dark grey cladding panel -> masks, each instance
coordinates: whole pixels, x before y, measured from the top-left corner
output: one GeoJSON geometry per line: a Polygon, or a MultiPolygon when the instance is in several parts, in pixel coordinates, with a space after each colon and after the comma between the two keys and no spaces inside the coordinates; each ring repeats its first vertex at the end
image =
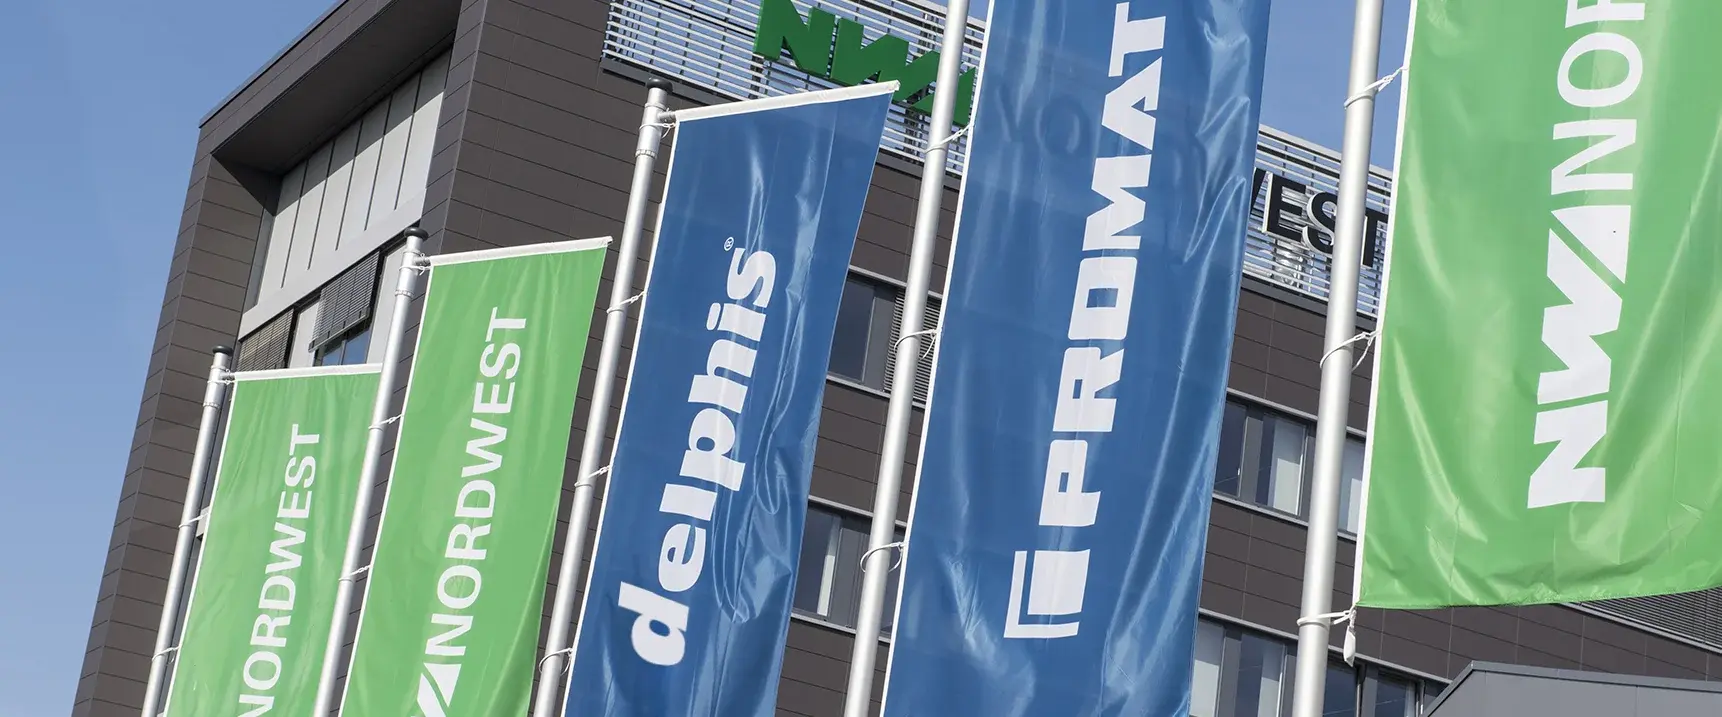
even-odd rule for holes
{"type": "Polygon", "coordinates": [[[1722,685],[1694,680],[1624,677],[1592,672],[1479,663],[1471,665],[1435,704],[1428,717],[1521,717],[1525,715],[1560,715],[1564,717],[1696,717],[1722,714],[1722,685]]]}
{"type": "Polygon", "coordinates": [[[284,56],[210,117],[207,127],[218,158],[268,173],[280,173],[353,121],[400,82],[452,45],[460,0],[347,0],[347,4],[360,6],[351,17],[331,15],[311,31],[323,35],[303,49],[310,57],[284,56]]]}

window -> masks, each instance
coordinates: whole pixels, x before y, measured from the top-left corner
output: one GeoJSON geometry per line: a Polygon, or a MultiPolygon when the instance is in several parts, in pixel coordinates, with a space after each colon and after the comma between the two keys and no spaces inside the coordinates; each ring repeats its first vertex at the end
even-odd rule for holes
{"type": "Polygon", "coordinates": [[[1290,712],[1289,690],[1293,666],[1287,644],[1276,639],[1208,620],[1200,620],[1198,624],[1194,679],[1190,717],[1279,717],[1290,712]]]}
{"type": "Polygon", "coordinates": [[[1238,676],[1228,693],[1234,700],[1234,710],[1232,714],[1236,717],[1275,717],[1289,710],[1290,696],[1289,686],[1294,668],[1287,646],[1279,641],[1249,633],[1243,633],[1238,640],[1238,676]]]}
{"type": "Polygon", "coordinates": [[[851,275],[846,282],[842,295],[831,354],[830,373],[873,388],[883,389],[890,341],[896,292],[894,288],[851,275]]]}
{"type": "Polygon", "coordinates": [[[1195,665],[1192,687],[1191,717],[1217,717],[1221,670],[1222,670],[1225,635],[1225,630],[1217,623],[1203,620],[1198,622],[1195,665]]]}
{"type": "Polygon", "coordinates": [[[405,251],[405,244],[397,244],[383,252],[369,254],[302,301],[299,305],[267,323],[240,342],[238,369],[244,371],[315,366],[360,364],[382,361],[383,342],[372,342],[375,326],[387,326],[392,317],[395,282],[405,251]]]}
{"type": "MultiPolygon", "coordinates": [[[[845,285],[832,347],[829,374],[879,391],[890,391],[894,366],[893,352],[900,337],[903,306],[903,291],[894,285],[852,273],[845,285]]],[[[917,366],[915,400],[923,404],[928,396],[932,370],[931,346],[922,341],[922,350],[917,366]]],[[[940,308],[940,299],[929,295],[923,323],[925,329],[936,329],[940,308]]]]}
{"type": "Polygon", "coordinates": [[[1342,663],[1329,664],[1324,688],[1323,707],[1323,717],[1358,717],[1357,711],[1359,695],[1357,670],[1342,663]]]}
{"type": "MultiPolygon", "coordinates": [[[[1292,641],[1203,618],[1198,623],[1190,717],[1284,717],[1290,714],[1295,663],[1295,646],[1292,641]]],[[[1323,696],[1323,717],[1415,717],[1438,696],[1441,686],[1408,678],[1362,662],[1355,668],[1336,661],[1329,665],[1323,696]]]]}
{"type": "Polygon", "coordinates": [[[289,365],[288,357],[289,341],[294,323],[295,315],[292,311],[283,313],[252,332],[238,343],[234,370],[243,371],[277,369],[289,365]]]}
{"type": "MultiPolygon", "coordinates": [[[[1417,685],[1411,681],[1384,674],[1374,680],[1372,694],[1366,694],[1364,699],[1365,709],[1364,717],[1418,717],[1417,685]]],[[[1439,693],[1431,693],[1426,697],[1431,702],[1439,693]]]]}
{"type": "Polygon", "coordinates": [[[301,367],[318,365],[316,358],[319,352],[312,341],[321,313],[322,304],[320,298],[302,305],[297,309],[293,325],[293,332],[289,350],[287,367],[301,367]]]}
{"type": "Polygon", "coordinates": [[[363,364],[367,362],[372,327],[365,325],[325,345],[319,352],[316,362],[318,366],[363,364]]]}
{"type": "MultiPolygon", "coordinates": [[[[868,543],[869,521],[862,517],[847,515],[814,504],[808,510],[795,590],[792,603],[795,612],[847,627],[853,627],[856,623],[863,577],[860,562],[868,543]]],[[[889,633],[894,617],[900,565],[894,565],[887,591],[882,626],[884,632],[889,633]]],[[[903,536],[900,528],[895,539],[901,541],[903,536]]]]}
{"type": "Polygon", "coordinates": [[[1340,516],[1341,529],[1349,533],[1357,534],[1361,526],[1361,510],[1363,503],[1363,475],[1365,443],[1357,439],[1347,439],[1343,453],[1341,479],[1340,516]]]}
{"type": "MultiPolygon", "coordinates": [[[[1308,517],[1308,487],[1313,477],[1315,426],[1306,420],[1235,400],[1227,400],[1222,419],[1220,453],[1216,466],[1215,491],[1292,515],[1308,517]]],[[[1342,460],[1341,531],[1356,533],[1361,515],[1361,490],[1364,442],[1356,438],[1348,438],[1342,460]]]]}

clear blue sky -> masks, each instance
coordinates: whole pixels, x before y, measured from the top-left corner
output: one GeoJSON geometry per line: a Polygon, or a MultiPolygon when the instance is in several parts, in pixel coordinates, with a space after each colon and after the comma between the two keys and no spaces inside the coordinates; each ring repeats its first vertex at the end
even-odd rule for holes
{"type": "MultiPolygon", "coordinates": [[[[0,520],[11,548],[0,568],[0,717],[34,717],[68,714],[78,676],[180,215],[198,119],[323,12],[330,0],[178,0],[153,4],[115,0],[8,0],[0,7],[0,255],[0,375],[13,377],[0,398],[0,520]]],[[[1264,123],[1337,149],[1340,142],[1352,0],[1279,0],[1273,16],[1264,123]]],[[[1401,62],[1408,0],[1388,0],[1382,75],[1401,62]]],[[[1375,163],[1390,167],[1397,88],[1383,94],[1376,134],[1375,163]]]]}

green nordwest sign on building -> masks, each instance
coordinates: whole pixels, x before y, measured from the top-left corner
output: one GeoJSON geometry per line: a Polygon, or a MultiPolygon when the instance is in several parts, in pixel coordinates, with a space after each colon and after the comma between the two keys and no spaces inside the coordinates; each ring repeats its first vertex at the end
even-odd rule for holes
{"type": "MultiPolygon", "coordinates": [[[[900,87],[892,99],[922,113],[931,114],[934,83],[941,54],[935,49],[910,60],[908,41],[895,36],[883,35],[870,42],[866,42],[864,26],[852,20],[836,18],[832,13],[813,6],[804,19],[791,0],[762,0],[753,50],[755,54],[772,61],[780,61],[783,50],[788,48],[796,67],[805,72],[848,86],[858,85],[870,80],[900,82],[900,87]]],[[[957,126],[966,126],[971,118],[977,70],[970,67],[960,75],[954,121],[957,126]]]]}
{"type": "Polygon", "coordinates": [[[545,585],[583,356],[608,239],[594,239],[434,257],[379,535],[342,709],[344,717],[379,717],[525,714],[534,672],[545,585]]]}
{"type": "Polygon", "coordinates": [[[166,708],[168,716],[309,714],[313,706],[366,441],[369,418],[379,379],[377,365],[236,373],[226,429],[208,520],[166,708]]]}
{"type": "Polygon", "coordinates": [[[1722,64],[1715,28],[1722,27],[1722,1],[1552,0],[1418,0],[1414,20],[1370,455],[1359,603],[1390,608],[1566,602],[1695,591],[1722,584],[1722,258],[1722,144],[1717,141],[1722,89],[1697,79],[1722,64]]]}

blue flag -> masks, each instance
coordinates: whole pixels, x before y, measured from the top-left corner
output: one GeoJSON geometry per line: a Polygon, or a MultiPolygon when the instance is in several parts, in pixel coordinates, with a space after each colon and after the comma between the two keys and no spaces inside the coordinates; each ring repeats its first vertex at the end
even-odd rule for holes
{"type": "Polygon", "coordinates": [[[1239,284],[1268,24],[1269,0],[1137,0],[1117,3],[998,0],[993,3],[949,279],[885,696],[887,717],[1188,716],[1200,576],[1239,284]]]}
{"type": "Polygon", "coordinates": [[[773,714],[809,493],[818,423],[839,303],[895,82],[679,111],[667,186],[583,611],[579,620],[565,713],[571,717],[768,717],[773,714]]]}

